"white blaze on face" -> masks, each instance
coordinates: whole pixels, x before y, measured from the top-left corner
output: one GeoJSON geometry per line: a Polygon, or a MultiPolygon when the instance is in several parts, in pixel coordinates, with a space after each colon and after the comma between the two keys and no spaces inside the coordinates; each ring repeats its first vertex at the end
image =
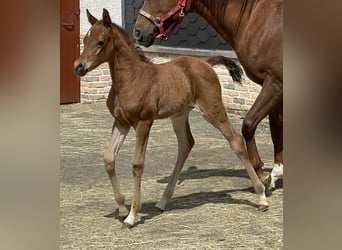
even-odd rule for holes
{"type": "Polygon", "coordinates": [[[91,33],[91,29],[90,28],[86,35],[86,37],[89,37],[91,33]]]}

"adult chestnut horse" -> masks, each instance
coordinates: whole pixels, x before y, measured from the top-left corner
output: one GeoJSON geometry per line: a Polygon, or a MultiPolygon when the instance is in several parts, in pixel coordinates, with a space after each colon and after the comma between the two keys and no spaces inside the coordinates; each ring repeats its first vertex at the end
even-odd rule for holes
{"type": "Polygon", "coordinates": [[[178,142],[178,157],[173,173],[160,201],[157,203],[157,207],[164,210],[167,202],[171,199],[175,185],[185,161],[194,143],[188,120],[189,113],[195,105],[199,107],[205,119],[222,132],[233,150],[245,166],[259,199],[260,209],[266,209],[268,205],[265,194],[265,188],[255,173],[248,157],[243,138],[233,128],[227,116],[221,97],[221,87],[217,76],[212,66],[218,64],[223,64],[228,68],[234,80],[239,80],[243,70],[229,59],[221,57],[212,57],[206,61],[192,57],[178,57],[165,64],[153,64],[136,48],[126,32],[111,21],[108,11],[103,9],[103,20],[99,21],[87,11],[88,19],[92,26],[84,39],[84,50],[74,64],[74,70],[78,75],[83,76],[101,64],[106,62],[109,64],[112,80],[112,86],[107,101],[107,106],[110,112],[115,119],[110,142],[104,156],[104,164],[112,185],[120,216],[127,217],[123,222],[129,226],[134,226],[137,214],[141,207],[140,190],[142,173],[144,168],[145,154],[150,130],[154,120],[170,117],[178,142]],[[131,127],[135,128],[136,136],[136,144],[133,162],[134,192],[130,213],[125,206],[125,199],[120,190],[115,171],[115,158],[131,127]]]}
{"type": "Polygon", "coordinates": [[[274,187],[275,181],[283,176],[283,57],[282,53],[283,47],[282,43],[283,1],[278,0],[154,0],[143,0],[145,1],[135,25],[134,34],[136,41],[145,46],[151,46],[155,38],[167,38],[181,21],[186,13],[191,12],[197,13],[207,20],[210,25],[226,40],[235,51],[240,62],[249,78],[262,86],[261,91],[244,119],[242,127],[242,133],[246,141],[247,149],[251,162],[257,174],[266,187],[274,187]],[[255,132],[258,125],[268,114],[274,150],[274,166],[271,176],[262,169],[263,164],[258,153],[255,141],[255,132]]]}

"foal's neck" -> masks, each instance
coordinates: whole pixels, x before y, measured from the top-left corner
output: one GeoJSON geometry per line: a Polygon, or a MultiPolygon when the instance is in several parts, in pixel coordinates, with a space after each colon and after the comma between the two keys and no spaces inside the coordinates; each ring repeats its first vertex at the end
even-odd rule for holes
{"type": "Polygon", "coordinates": [[[139,54],[133,43],[130,39],[128,35],[117,25],[113,24],[113,32],[115,33],[114,46],[112,55],[109,61],[108,61],[110,68],[112,80],[112,84],[113,88],[117,90],[133,80],[133,78],[137,76],[137,71],[146,64],[147,58],[144,62],[144,57],[139,54]]]}

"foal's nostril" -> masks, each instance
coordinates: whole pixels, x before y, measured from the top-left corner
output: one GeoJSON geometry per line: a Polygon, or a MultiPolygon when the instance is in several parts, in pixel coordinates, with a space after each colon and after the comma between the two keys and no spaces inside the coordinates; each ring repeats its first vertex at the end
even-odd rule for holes
{"type": "Polygon", "coordinates": [[[74,65],[74,70],[78,75],[83,76],[86,72],[85,67],[85,63],[83,62],[78,63],[75,67],[74,65]]]}
{"type": "Polygon", "coordinates": [[[80,63],[76,65],[74,69],[75,69],[76,72],[81,72],[84,68],[85,64],[82,62],[80,62],[80,63]]]}
{"type": "Polygon", "coordinates": [[[140,41],[142,37],[141,34],[141,32],[142,34],[141,29],[136,28],[134,32],[134,37],[136,41],[140,41]]]}
{"type": "Polygon", "coordinates": [[[76,66],[77,71],[78,70],[80,70],[84,68],[84,63],[82,62],[80,63],[76,66]]]}

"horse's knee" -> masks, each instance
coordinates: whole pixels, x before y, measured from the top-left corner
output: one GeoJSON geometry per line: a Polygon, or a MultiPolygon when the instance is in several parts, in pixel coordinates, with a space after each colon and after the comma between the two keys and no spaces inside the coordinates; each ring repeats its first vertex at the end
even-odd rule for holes
{"type": "Polygon", "coordinates": [[[243,120],[242,129],[242,134],[243,136],[246,140],[251,138],[255,135],[254,134],[256,128],[254,124],[253,120],[248,117],[247,117],[243,120]]]}
{"type": "Polygon", "coordinates": [[[133,167],[132,172],[134,177],[141,177],[143,172],[144,166],[144,164],[142,163],[133,163],[133,167]]]}
{"type": "Polygon", "coordinates": [[[234,153],[238,155],[239,156],[247,156],[247,153],[245,145],[244,140],[241,135],[240,135],[236,133],[230,143],[232,149],[234,153]]]}
{"type": "Polygon", "coordinates": [[[113,155],[109,153],[105,153],[104,156],[104,163],[105,169],[107,173],[109,176],[113,176],[115,173],[115,162],[114,155],[113,155]]]}

